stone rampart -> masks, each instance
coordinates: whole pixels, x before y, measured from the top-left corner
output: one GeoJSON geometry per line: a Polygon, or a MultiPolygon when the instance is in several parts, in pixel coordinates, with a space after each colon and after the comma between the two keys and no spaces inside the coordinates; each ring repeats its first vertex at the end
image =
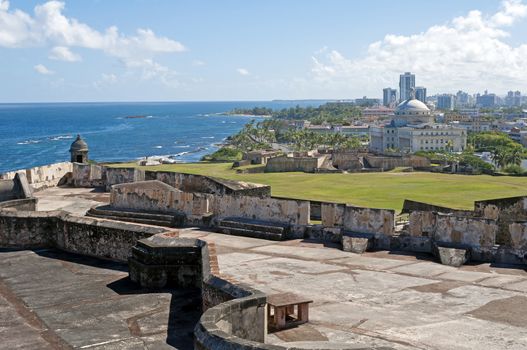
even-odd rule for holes
{"type": "Polygon", "coordinates": [[[496,237],[498,230],[498,226],[495,220],[473,217],[461,217],[448,214],[436,214],[436,220],[435,229],[433,233],[433,237],[436,242],[452,243],[476,248],[483,247],[488,248],[493,247],[496,243],[496,237]]]}
{"type": "Polygon", "coordinates": [[[112,186],[120,184],[136,182],[145,180],[145,171],[139,169],[133,168],[116,168],[106,167],[106,181],[105,186],[107,191],[110,191],[112,186]]]}
{"type": "Polygon", "coordinates": [[[520,222],[514,222],[509,225],[509,230],[511,238],[510,245],[511,248],[517,250],[521,250],[523,254],[527,253],[527,222],[524,221],[520,222]]]}
{"type": "Polygon", "coordinates": [[[264,198],[248,196],[212,196],[211,201],[211,210],[217,219],[229,217],[236,217],[259,220],[287,223],[294,226],[305,226],[309,224],[310,216],[310,201],[290,199],[285,199],[270,197],[264,197],[264,198]]]}
{"type": "Polygon", "coordinates": [[[199,175],[171,172],[145,171],[145,180],[158,180],[178,189],[184,192],[203,193],[222,195],[236,195],[259,196],[270,196],[271,192],[270,186],[239,181],[226,180],[217,178],[199,175]]]}
{"type": "Polygon", "coordinates": [[[344,204],[332,203],[322,203],[321,209],[322,219],[322,226],[327,227],[339,227],[345,230],[360,233],[370,233],[376,235],[385,235],[390,236],[394,234],[395,228],[395,211],[387,209],[364,208],[344,204]]]}
{"type": "Polygon", "coordinates": [[[14,171],[0,174],[0,180],[14,180],[16,173],[24,174],[26,177],[28,182],[34,190],[45,189],[43,188],[54,187],[58,185],[60,181],[67,173],[72,172],[72,163],[68,162],[61,162],[63,163],[58,163],[14,171]]]}
{"type": "Polygon", "coordinates": [[[105,220],[99,220],[71,215],[61,211],[40,212],[0,210],[0,246],[5,247],[31,248],[40,247],[53,247],[76,253],[106,258],[121,261],[126,261],[130,254],[131,248],[137,240],[166,231],[161,228],[138,225],[105,220]]]}
{"type": "Polygon", "coordinates": [[[480,201],[475,202],[475,215],[487,219],[496,220],[499,228],[497,233],[496,242],[498,244],[510,246],[512,242],[512,238],[509,229],[509,225],[514,222],[527,220],[527,197],[521,196],[523,197],[514,197],[480,201]]]}
{"type": "Polygon", "coordinates": [[[413,155],[407,156],[378,156],[368,155],[364,157],[365,165],[374,168],[379,168],[385,170],[389,170],[399,167],[428,168],[431,164],[429,159],[425,157],[417,156],[413,155]]]}
{"type": "Polygon", "coordinates": [[[321,157],[292,157],[282,156],[278,157],[272,158],[268,160],[265,168],[265,172],[315,172],[315,170],[321,166],[325,158],[321,157]]]}
{"type": "Polygon", "coordinates": [[[7,209],[19,211],[35,211],[37,208],[38,199],[34,197],[30,197],[32,198],[16,199],[0,202],[0,209],[7,209]]]}
{"type": "Polygon", "coordinates": [[[457,216],[473,216],[475,212],[468,210],[462,210],[445,207],[422,202],[415,201],[413,200],[405,199],[403,205],[402,211],[401,212],[402,214],[411,213],[415,211],[421,211],[421,212],[425,211],[447,213],[451,213],[457,216]]]}
{"type": "Polygon", "coordinates": [[[332,154],[332,166],[340,170],[349,171],[359,171],[364,167],[359,156],[357,153],[346,153],[338,152],[332,154]]]}
{"type": "Polygon", "coordinates": [[[200,216],[209,213],[209,199],[210,195],[183,192],[165,183],[155,180],[115,185],[112,188],[110,197],[111,207],[119,209],[126,209],[155,212],[162,212],[183,213],[189,216],[200,216]]]}
{"type": "Polygon", "coordinates": [[[104,187],[106,180],[106,167],[94,164],[73,163],[72,178],[72,185],[75,187],[104,187]]]}

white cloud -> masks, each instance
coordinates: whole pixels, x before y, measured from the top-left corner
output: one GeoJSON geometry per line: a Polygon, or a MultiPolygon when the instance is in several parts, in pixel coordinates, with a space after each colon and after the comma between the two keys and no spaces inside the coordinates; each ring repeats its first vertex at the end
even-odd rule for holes
{"type": "Polygon", "coordinates": [[[56,46],[51,50],[49,55],[48,58],[55,60],[57,60],[69,62],[76,62],[81,60],[81,59],[80,55],[73,53],[68,47],[60,46],[56,46]]]}
{"type": "Polygon", "coordinates": [[[207,64],[203,61],[199,60],[194,60],[193,62],[192,60],[192,65],[195,66],[203,66],[207,64]]]}
{"type": "Polygon", "coordinates": [[[461,88],[476,91],[486,87],[504,90],[515,88],[527,88],[527,44],[512,46],[504,40],[510,34],[502,29],[527,16],[527,6],[516,0],[503,1],[498,13],[485,17],[480,11],[471,11],[465,16],[455,18],[447,24],[433,26],[421,33],[408,36],[389,34],[385,36],[383,40],[370,44],[366,56],[357,59],[345,58],[338,50],[323,51],[313,57],[312,74],[322,88],[356,95],[364,93],[379,95],[381,87],[397,85],[399,73],[410,71],[417,74],[418,85],[424,85],[434,92],[456,91],[461,88]]]}
{"type": "Polygon", "coordinates": [[[240,75],[245,76],[251,75],[250,74],[250,73],[247,69],[243,68],[239,68],[236,70],[240,75]]]}
{"type": "Polygon", "coordinates": [[[45,66],[42,64],[38,64],[33,67],[36,72],[43,75],[50,75],[54,74],[54,71],[50,70],[45,66]]]}
{"type": "Polygon", "coordinates": [[[127,67],[138,67],[145,75],[162,77],[172,73],[165,71],[169,69],[158,64],[154,61],[156,55],[161,54],[182,52],[188,49],[179,42],[166,37],[156,35],[150,28],[139,28],[134,35],[125,35],[119,32],[118,27],[112,26],[103,31],[99,31],[82,22],[64,15],[65,3],[61,1],[49,1],[35,7],[33,16],[18,9],[11,10],[8,1],[0,0],[0,47],[12,48],[34,46],[54,46],[49,58],[70,61],[80,60],[80,56],[73,53],[70,49],[75,47],[99,50],[111,56],[118,58],[127,67]],[[151,69],[150,73],[145,71],[151,69]],[[165,70],[163,74],[158,73],[165,70]],[[143,62],[141,65],[136,62],[143,62]]]}

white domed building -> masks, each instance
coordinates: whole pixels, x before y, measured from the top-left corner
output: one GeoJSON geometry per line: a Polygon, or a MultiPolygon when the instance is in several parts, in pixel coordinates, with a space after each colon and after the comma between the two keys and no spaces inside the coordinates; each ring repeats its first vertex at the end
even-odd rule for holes
{"type": "Polygon", "coordinates": [[[466,148],[467,134],[466,129],[454,127],[446,124],[439,124],[434,122],[434,117],[431,113],[430,109],[422,102],[416,99],[413,93],[410,99],[403,101],[396,107],[392,121],[388,125],[370,127],[370,144],[369,148],[371,152],[380,154],[393,153],[414,153],[420,151],[437,151],[448,150],[454,152],[461,152],[466,148]]]}

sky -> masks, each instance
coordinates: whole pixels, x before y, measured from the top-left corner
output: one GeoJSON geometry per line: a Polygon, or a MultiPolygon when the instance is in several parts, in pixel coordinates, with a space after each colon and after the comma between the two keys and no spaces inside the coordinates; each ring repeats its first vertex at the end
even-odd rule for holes
{"type": "Polygon", "coordinates": [[[365,96],[380,97],[384,87],[397,87],[399,74],[408,71],[416,74],[416,85],[428,87],[428,94],[451,93],[461,90],[474,93],[486,90],[502,95],[511,89],[527,93],[527,0],[445,0],[441,1],[385,0],[354,1],[346,0],[193,0],[69,0],[64,1],[0,0],[0,102],[163,101],[258,100],[285,99],[347,99],[365,96]]]}

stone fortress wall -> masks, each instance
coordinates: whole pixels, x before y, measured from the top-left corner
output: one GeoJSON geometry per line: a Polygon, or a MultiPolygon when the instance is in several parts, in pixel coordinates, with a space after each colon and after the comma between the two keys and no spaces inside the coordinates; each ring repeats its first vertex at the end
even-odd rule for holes
{"type": "Polygon", "coordinates": [[[73,163],[68,162],[63,162],[31,168],[28,169],[15,171],[0,174],[0,180],[13,180],[17,173],[25,175],[29,184],[30,184],[33,189],[37,190],[49,187],[54,187],[59,185],[60,180],[64,178],[67,174],[72,172],[73,163]]]}
{"type": "MultiPolygon", "coordinates": [[[[284,346],[264,344],[267,332],[266,307],[267,299],[264,293],[222,276],[212,262],[216,259],[214,252],[205,241],[177,238],[177,233],[163,228],[79,217],[59,211],[35,212],[23,207],[8,204],[19,200],[1,202],[9,209],[0,209],[0,246],[16,248],[56,248],[75,253],[126,262],[131,256],[132,247],[139,241],[163,239],[167,243],[159,245],[164,252],[178,245],[182,250],[176,253],[175,261],[184,261],[186,274],[179,274],[176,285],[188,286],[195,285],[200,287],[204,312],[194,330],[195,342],[195,349],[206,350],[226,349],[239,350],[247,349],[260,350],[286,350],[284,346]]],[[[318,343],[318,349],[348,349],[348,346],[335,347],[330,344],[318,343]]],[[[300,345],[294,348],[300,350],[313,348],[307,343],[306,347],[300,345]]],[[[163,260],[163,253],[155,257],[163,260]]]]}
{"type": "MultiPolygon", "coordinates": [[[[173,239],[170,229],[74,216],[63,212],[34,212],[37,204],[27,187],[31,184],[36,190],[61,181],[72,186],[87,185],[107,187],[109,181],[121,183],[111,185],[112,204],[123,209],[169,212],[182,212],[186,215],[206,217],[211,214],[218,217],[238,215],[253,219],[285,222],[297,227],[296,231],[306,238],[317,237],[333,241],[343,241],[349,233],[366,235],[374,248],[404,250],[433,253],[436,245],[449,245],[469,249],[474,260],[495,262],[526,263],[527,245],[527,196],[476,202],[474,211],[462,211],[416,202],[407,202],[405,207],[410,219],[402,229],[396,225],[396,211],[385,209],[364,208],[338,203],[320,203],[321,225],[310,224],[310,202],[291,199],[272,198],[266,188],[243,183],[237,184],[194,175],[145,172],[133,169],[114,169],[73,164],[70,168],[72,172],[68,176],[68,166],[49,166],[44,169],[56,169],[55,175],[44,176],[44,171],[23,171],[1,176],[6,181],[15,181],[16,174],[31,174],[31,182],[22,175],[17,176],[18,185],[8,186],[13,198],[0,202],[0,246],[26,248],[54,247],[72,252],[123,261],[130,257],[132,248],[137,241],[168,234],[173,239]],[[190,188],[204,191],[184,191],[190,188]]],[[[200,249],[200,257],[196,262],[196,275],[200,276],[203,301],[205,311],[195,330],[196,349],[285,349],[280,346],[262,344],[265,333],[265,294],[222,278],[210,265],[211,258],[206,242],[188,244],[188,249],[200,249]]]]}
{"type": "MultiPolygon", "coordinates": [[[[27,182],[31,188],[38,189],[51,183],[61,183],[79,187],[100,187],[111,189],[111,203],[116,208],[126,210],[178,213],[183,213],[191,224],[215,228],[223,218],[234,217],[278,223],[291,227],[290,234],[285,238],[314,238],[340,243],[347,234],[368,234],[373,248],[405,250],[432,253],[437,245],[447,245],[465,247],[471,250],[473,260],[513,263],[527,263],[527,246],[526,245],[527,197],[517,197],[475,202],[474,211],[458,210],[407,200],[401,213],[409,215],[408,220],[403,227],[396,225],[396,214],[393,210],[357,207],[340,203],[314,202],[285,198],[271,197],[269,186],[217,179],[205,176],[168,172],[145,171],[133,168],[111,168],[106,166],[72,163],[60,163],[52,165],[0,175],[3,180],[0,184],[0,196],[14,189],[14,185],[5,183],[13,180],[18,172],[20,177],[29,174],[27,182]],[[311,225],[312,214],[321,219],[321,224],[311,225]]],[[[35,202],[29,199],[16,205],[36,206],[35,202]]],[[[19,199],[29,197],[21,195],[19,199]]]]}

